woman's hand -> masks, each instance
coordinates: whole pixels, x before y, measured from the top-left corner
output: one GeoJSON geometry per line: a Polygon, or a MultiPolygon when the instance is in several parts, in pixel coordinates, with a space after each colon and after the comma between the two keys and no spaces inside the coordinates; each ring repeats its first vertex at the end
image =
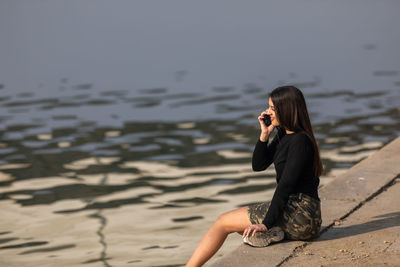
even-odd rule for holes
{"type": "Polygon", "coordinates": [[[264,116],[268,114],[267,113],[266,111],[263,111],[258,118],[259,124],[260,122],[261,130],[260,139],[262,142],[266,142],[268,140],[269,136],[273,131],[275,127],[275,126],[271,124],[272,125],[266,126],[266,125],[264,121],[264,116]]]}
{"type": "Polygon", "coordinates": [[[267,227],[263,224],[253,224],[245,229],[243,233],[243,238],[252,234],[251,236],[254,236],[256,232],[265,232],[267,231],[267,227]]]}

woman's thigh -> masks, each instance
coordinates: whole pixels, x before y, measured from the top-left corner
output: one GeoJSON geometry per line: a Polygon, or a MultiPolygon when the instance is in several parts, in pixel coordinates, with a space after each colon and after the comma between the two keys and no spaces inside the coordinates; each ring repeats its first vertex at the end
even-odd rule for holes
{"type": "Polygon", "coordinates": [[[216,223],[220,224],[228,233],[237,232],[243,232],[245,228],[246,228],[252,224],[248,216],[248,206],[240,208],[221,214],[217,219],[216,223]]]}

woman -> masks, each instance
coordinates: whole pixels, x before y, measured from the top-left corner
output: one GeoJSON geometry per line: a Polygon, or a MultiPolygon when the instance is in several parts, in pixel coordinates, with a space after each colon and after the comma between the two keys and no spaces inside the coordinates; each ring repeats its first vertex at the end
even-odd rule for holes
{"type": "Polygon", "coordinates": [[[254,171],[262,171],[274,163],[277,176],[277,186],[270,204],[262,203],[240,208],[220,215],[202,239],[186,266],[201,266],[216,253],[230,233],[237,232],[243,235],[243,242],[253,246],[266,246],[272,242],[277,242],[285,238],[295,240],[306,240],[314,238],[319,235],[321,220],[320,204],[318,194],[319,177],[322,172],[322,165],[316,141],[312,129],[304,97],[301,91],[293,86],[284,86],[277,88],[270,93],[269,100],[269,108],[261,113],[258,118],[261,128],[261,134],[253,152],[252,165],[254,171]],[[268,143],[269,136],[277,127],[277,132],[272,142],[268,143]],[[265,115],[269,116],[271,124],[267,126],[265,119],[265,115]]]}

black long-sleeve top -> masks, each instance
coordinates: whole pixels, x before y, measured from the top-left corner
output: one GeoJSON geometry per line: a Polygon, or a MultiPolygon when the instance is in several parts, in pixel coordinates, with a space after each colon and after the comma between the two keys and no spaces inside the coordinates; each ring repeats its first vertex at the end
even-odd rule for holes
{"type": "Polygon", "coordinates": [[[313,160],[314,152],[313,145],[309,137],[303,133],[299,133],[287,134],[280,132],[275,137],[271,143],[258,141],[253,152],[252,165],[254,171],[262,171],[269,167],[272,162],[275,163],[277,186],[272,199],[271,204],[263,221],[268,229],[276,225],[283,213],[283,209],[287,202],[290,194],[303,193],[319,200],[318,194],[319,178],[314,176],[314,165],[313,160]]]}

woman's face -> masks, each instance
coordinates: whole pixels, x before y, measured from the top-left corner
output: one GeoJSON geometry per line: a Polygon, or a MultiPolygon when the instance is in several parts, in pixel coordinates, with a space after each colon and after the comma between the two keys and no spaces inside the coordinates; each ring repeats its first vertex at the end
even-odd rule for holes
{"type": "Polygon", "coordinates": [[[279,122],[278,118],[277,118],[274,105],[270,97],[269,100],[269,106],[267,110],[266,109],[266,113],[270,116],[271,120],[271,124],[275,126],[275,127],[280,125],[279,122]]]}

